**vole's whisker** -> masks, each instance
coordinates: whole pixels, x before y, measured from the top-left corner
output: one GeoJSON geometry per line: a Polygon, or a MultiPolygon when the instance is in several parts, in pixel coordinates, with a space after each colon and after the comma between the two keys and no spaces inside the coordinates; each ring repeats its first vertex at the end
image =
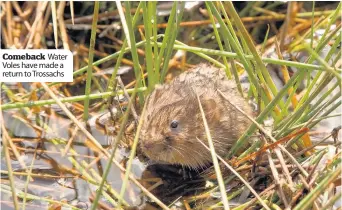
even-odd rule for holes
{"type": "Polygon", "coordinates": [[[178,150],[180,149],[175,148],[177,147],[172,147],[173,150],[177,152],[183,157],[186,157],[178,150]]]}

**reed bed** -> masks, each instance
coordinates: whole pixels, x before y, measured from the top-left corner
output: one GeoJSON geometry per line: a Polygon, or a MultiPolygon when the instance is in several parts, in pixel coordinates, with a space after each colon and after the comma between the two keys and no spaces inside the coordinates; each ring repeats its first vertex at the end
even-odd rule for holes
{"type": "MultiPolygon", "coordinates": [[[[340,190],[341,154],[339,136],[340,124],[330,123],[328,127],[320,127],[325,121],[334,122],[341,117],[341,2],[323,6],[320,2],[204,2],[197,5],[190,2],[159,3],[155,2],[2,2],[1,3],[1,48],[6,49],[69,49],[74,54],[74,83],[1,83],[1,100],[2,160],[6,167],[1,167],[1,192],[6,198],[1,202],[17,210],[43,204],[50,209],[68,208],[73,209],[131,209],[138,208],[134,201],[145,200],[142,208],[149,209],[333,209],[341,208],[340,190]],[[214,166],[196,175],[206,186],[192,184],[194,180],[185,179],[173,186],[183,189],[181,193],[164,197],[156,192],[163,183],[163,179],[156,177],[150,181],[136,175],[134,162],[140,154],[138,144],[146,98],[156,85],[170,81],[174,75],[191,67],[200,62],[206,62],[223,69],[229,79],[235,80],[242,95],[256,106],[256,117],[244,115],[254,122],[224,157],[219,157],[213,149],[210,131],[206,130],[214,166]],[[69,179],[73,182],[82,181],[88,189],[87,206],[82,206],[78,199],[68,199],[55,196],[35,196],[32,183],[36,178],[44,180],[69,179]],[[108,143],[99,140],[89,128],[89,121],[95,118],[98,124],[103,113],[109,113],[102,128],[103,136],[113,139],[108,143]],[[45,170],[39,171],[35,164],[42,155],[54,156],[54,160],[48,158],[52,170],[59,173],[51,175],[45,170]],[[13,128],[13,119],[26,125],[34,134],[34,138],[17,135],[13,128]],[[47,119],[58,119],[62,117],[69,121],[69,126],[62,124],[52,128],[47,119]],[[241,81],[242,74],[249,78],[247,91],[241,81]],[[248,141],[251,146],[241,154],[238,149],[248,141]],[[126,81],[123,66],[131,69],[130,75],[126,81]],[[68,133],[67,137],[59,135],[58,126],[68,133]],[[33,142],[33,148],[23,146],[23,142],[33,142]],[[127,158],[117,158],[124,148],[127,158]],[[24,185],[18,185],[19,177],[24,177],[24,185]],[[80,147],[87,149],[87,154],[81,153],[80,147]],[[29,162],[23,159],[30,153],[29,162]],[[120,182],[119,186],[114,187],[113,182],[120,182]],[[110,179],[114,172],[116,180],[110,179]]],[[[202,122],[206,125],[205,115],[202,122]]]]}

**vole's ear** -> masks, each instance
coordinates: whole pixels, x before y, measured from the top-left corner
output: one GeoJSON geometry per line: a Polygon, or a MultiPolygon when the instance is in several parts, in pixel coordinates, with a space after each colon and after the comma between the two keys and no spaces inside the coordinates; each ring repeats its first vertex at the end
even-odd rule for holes
{"type": "Polygon", "coordinates": [[[156,84],[155,87],[154,91],[155,93],[155,97],[158,98],[160,97],[160,95],[163,90],[164,89],[162,85],[158,84],[156,84]]]}
{"type": "Polygon", "coordinates": [[[202,106],[207,119],[207,121],[213,121],[218,122],[220,119],[221,114],[222,114],[219,108],[217,103],[213,98],[206,98],[206,97],[201,99],[201,104],[202,106]]]}
{"type": "Polygon", "coordinates": [[[150,99],[150,104],[155,104],[161,96],[164,90],[164,87],[162,85],[158,84],[157,84],[156,83],[155,88],[151,94],[150,93],[149,99],[150,97],[149,101],[150,99]]]}

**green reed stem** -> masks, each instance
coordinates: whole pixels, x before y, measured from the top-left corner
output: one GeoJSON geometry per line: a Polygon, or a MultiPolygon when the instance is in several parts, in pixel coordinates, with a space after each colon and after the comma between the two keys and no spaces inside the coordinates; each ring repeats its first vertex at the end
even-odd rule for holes
{"type": "MultiPolygon", "coordinates": [[[[34,101],[24,102],[20,102],[9,104],[5,104],[1,106],[2,110],[5,110],[19,108],[27,107],[40,106],[55,104],[55,100],[51,99],[47,100],[34,101]]],[[[101,98],[105,99],[106,97],[118,95],[123,95],[123,91],[121,90],[116,93],[114,92],[106,92],[94,94],[91,94],[88,96],[89,100],[97,99],[101,98]]],[[[61,98],[60,101],[64,103],[67,102],[74,102],[86,100],[84,99],[88,97],[85,95],[78,95],[80,96],[75,96],[71,97],[61,98]]],[[[146,91],[147,87],[142,87],[137,89],[138,92],[142,92],[146,91]]],[[[135,90],[131,89],[127,89],[127,93],[131,93],[135,90]]]]}
{"type": "Polygon", "coordinates": [[[172,45],[173,46],[177,37],[177,36],[179,29],[179,25],[182,20],[183,15],[184,11],[185,3],[184,1],[180,2],[180,6],[178,6],[179,2],[175,1],[173,5],[170,17],[169,16],[168,26],[166,30],[164,39],[163,40],[163,44],[165,44],[166,51],[164,56],[161,52],[159,55],[159,63],[160,65],[163,60],[163,64],[161,74],[161,82],[163,83],[168,70],[169,62],[173,49],[172,45]]]}
{"type": "Polygon", "coordinates": [[[95,0],[94,7],[93,17],[91,34],[89,50],[89,55],[88,60],[89,60],[87,72],[87,77],[86,82],[85,93],[86,97],[84,101],[84,110],[83,119],[86,120],[88,119],[89,113],[88,114],[89,108],[89,95],[91,91],[92,71],[92,66],[94,54],[94,50],[96,37],[97,24],[99,8],[99,2],[95,0]]]}

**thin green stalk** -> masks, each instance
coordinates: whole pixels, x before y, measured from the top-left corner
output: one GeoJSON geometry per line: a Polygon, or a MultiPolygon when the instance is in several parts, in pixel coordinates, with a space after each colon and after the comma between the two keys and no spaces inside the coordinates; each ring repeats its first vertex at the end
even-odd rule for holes
{"type": "MultiPolygon", "coordinates": [[[[238,32],[238,36],[240,37],[240,41],[242,45],[243,51],[244,53],[249,55],[252,54],[249,48],[245,39],[241,36],[241,32],[239,30],[238,32]]],[[[251,61],[251,63],[252,63],[254,67],[258,65],[256,63],[255,61],[251,61]]]]}
{"type": "Polygon", "coordinates": [[[327,203],[323,206],[322,205],[322,209],[331,209],[334,204],[339,200],[341,199],[342,195],[341,191],[337,192],[334,196],[329,199],[327,203]]]}
{"type": "Polygon", "coordinates": [[[325,67],[327,71],[334,75],[338,79],[340,84],[341,84],[341,77],[340,73],[335,70],[329,66],[329,64],[317,54],[317,52],[312,49],[305,43],[303,44],[305,48],[308,52],[314,58],[325,67]]]}
{"type": "Polygon", "coordinates": [[[116,84],[116,79],[118,70],[120,67],[122,59],[124,54],[124,50],[122,49],[125,49],[127,45],[127,39],[125,39],[122,45],[122,47],[120,51],[118,52],[120,52],[115,64],[114,70],[109,81],[107,89],[107,93],[108,91],[112,91],[115,89],[117,82],[116,84]]]}
{"type": "MultiPolygon", "coordinates": [[[[238,73],[238,71],[236,67],[236,63],[235,60],[230,58],[229,60],[232,68],[232,70],[237,87],[242,96],[244,96],[238,73]]],[[[219,4],[221,11],[223,14],[225,18],[228,28],[231,32],[235,41],[238,43],[239,43],[239,41],[236,35],[227,13],[226,13],[223,5],[222,2],[219,2],[219,4]]],[[[231,46],[229,43],[229,39],[228,41],[227,38],[223,37],[225,46],[226,46],[228,52],[230,52],[232,51],[231,46]]],[[[258,87],[251,86],[253,87],[249,89],[254,93],[254,89],[258,90],[258,87]]],[[[207,8],[209,8],[207,4],[207,8]]],[[[240,47],[241,48],[239,44],[238,47],[240,47]]],[[[223,33],[225,32],[220,32],[223,33]]],[[[256,95],[255,97],[257,97],[256,95]]]]}
{"type": "Polygon", "coordinates": [[[1,83],[0,90],[5,92],[7,96],[11,103],[12,102],[14,101],[17,100],[17,98],[11,89],[7,87],[8,86],[4,83],[1,83]]]}
{"type": "MultiPolygon", "coordinates": [[[[268,9],[266,7],[263,8],[264,4],[267,4],[267,2],[263,1],[258,1],[254,6],[250,13],[251,18],[252,17],[256,17],[258,13],[260,14],[258,10],[258,8],[262,8],[265,10],[266,10],[268,9]]],[[[251,36],[254,37],[259,37],[262,32],[262,30],[264,26],[260,26],[262,27],[254,27],[252,31],[250,33],[251,36]]],[[[242,18],[240,15],[239,16],[242,18]]],[[[268,11],[269,10],[270,10],[269,8],[268,11]]]]}
{"type": "MultiPolygon", "coordinates": [[[[341,3],[340,3],[334,13],[329,17],[327,17],[331,20],[328,22],[328,26],[326,26],[326,29],[319,42],[315,50],[316,53],[318,53],[314,55],[318,56],[317,55],[323,48],[326,44],[332,37],[331,35],[337,33],[337,31],[336,30],[332,32],[330,36],[327,39],[326,37],[328,33],[330,30],[331,25],[335,22],[338,16],[339,12],[339,11],[341,8],[341,3]]],[[[299,102],[297,108],[301,107],[302,103],[304,103],[304,101],[306,101],[313,87],[316,83],[319,78],[320,78],[321,74],[321,72],[319,72],[314,78],[307,89],[307,90],[302,98],[299,102]]],[[[331,54],[336,52],[334,49],[336,49],[337,48],[331,49],[325,59],[326,63],[327,62],[329,61],[331,54]]],[[[313,63],[314,60],[314,56],[310,55],[308,60],[307,63],[309,64],[313,63]]],[[[332,69],[331,67],[330,71],[334,71],[333,67],[332,69]]]]}
{"type": "MultiPolygon", "coordinates": [[[[112,147],[112,151],[105,168],[100,185],[96,193],[91,210],[96,210],[97,208],[98,202],[102,193],[104,185],[112,165],[112,161],[115,155],[116,150],[123,135],[126,128],[126,124],[128,120],[129,115],[138,89],[138,87],[141,82],[142,73],[137,75],[138,76],[133,93],[129,101],[127,106],[127,110],[126,110],[121,123],[119,132],[115,139],[115,141],[112,147]]],[[[121,201],[122,199],[123,198],[119,196],[119,204],[121,201]]]]}
{"type": "Polygon", "coordinates": [[[261,147],[261,141],[256,141],[244,151],[242,152],[244,153],[240,154],[238,158],[241,159],[254,152],[261,147]]]}
{"type": "Polygon", "coordinates": [[[340,52],[339,50],[335,58],[332,63],[333,63],[333,66],[335,66],[337,62],[341,59],[342,55],[341,56],[342,53],[341,49],[340,52]]]}
{"type": "Polygon", "coordinates": [[[157,69],[159,55],[158,54],[158,48],[157,44],[158,36],[157,37],[158,31],[157,24],[158,24],[156,11],[157,13],[156,4],[157,6],[157,1],[149,1],[148,3],[149,13],[149,17],[151,17],[151,21],[153,21],[153,28],[152,26],[153,31],[154,55],[153,53],[154,66],[155,76],[157,80],[156,82],[159,84],[160,82],[160,75],[159,66],[157,69]]]}
{"type": "Polygon", "coordinates": [[[146,2],[142,2],[143,15],[144,27],[146,43],[145,46],[145,56],[146,68],[148,75],[148,93],[152,91],[154,87],[158,80],[155,75],[153,69],[153,63],[152,50],[151,39],[150,39],[152,36],[151,31],[152,33],[152,25],[148,10],[146,4],[146,2]]]}
{"type": "MultiPolygon", "coordinates": [[[[185,3],[184,1],[180,2],[180,6],[178,7],[179,2],[175,1],[173,5],[172,10],[175,14],[172,20],[169,19],[168,24],[169,31],[167,30],[165,34],[165,40],[167,44],[167,46],[165,54],[162,58],[162,55],[164,54],[159,54],[159,62],[160,64],[161,60],[163,57],[163,64],[161,74],[161,81],[163,82],[167,72],[169,64],[169,60],[170,60],[173,49],[172,45],[173,46],[177,37],[179,29],[179,25],[182,19],[184,11],[185,3]],[[167,32],[171,33],[167,36],[167,32]]],[[[171,19],[171,14],[170,17],[171,19]]]]}
{"type": "MultiPolygon", "coordinates": [[[[296,82],[298,82],[298,76],[301,72],[296,72],[285,85],[278,93],[273,99],[258,116],[255,121],[259,123],[263,123],[261,122],[272,112],[274,107],[278,104],[278,101],[282,99],[282,98],[288,91],[288,89],[292,87],[295,83],[296,82]]],[[[254,132],[257,127],[254,123],[248,129],[235,143],[232,147],[230,151],[229,150],[228,158],[231,158],[236,152],[244,143],[249,136],[254,132]]]]}
{"type": "MultiPolygon", "coordinates": [[[[116,61],[115,67],[108,84],[107,91],[113,91],[116,86],[116,78],[119,67],[120,67],[123,56],[128,43],[127,44],[127,39],[126,37],[123,43],[120,52],[119,50],[119,55],[116,61]]],[[[135,14],[133,18],[133,25],[134,27],[138,19],[140,12],[139,12],[142,6],[142,2],[140,2],[138,6],[135,14]]],[[[108,105],[112,104],[111,103],[111,100],[108,100],[108,105]]],[[[137,44],[138,46],[138,43],[137,44]]]]}
{"type": "MultiPolygon", "coordinates": [[[[329,115],[332,111],[336,110],[341,104],[342,102],[340,101],[334,104],[334,105],[321,115],[322,117],[319,119],[324,119],[324,117],[329,115]]],[[[305,127],[304,126],[310,129],[312,128],[320,122],[320,120],[317,120],[311,119],[311,121],[305,122],[305,124],[301,127],[305,127]],[[307,123],[309,122],[309,124],[307,123]]],[[[304,134],[303,134],[296,136],[296,137],[287,143],[287,147],[289,147],[300,139],[304,134]]],[[[284,134],[284,135],[288,135],[291,131],[289,127],[284,134]]],[[[328,102],[327,104],[329,104],[328,102]]],[[[331,102],[332,104],[332,101],[331,102]]]]}
{"type": "MultiPolygon", "coordinates": [[[[313,109],[307,109],[307,110],[300,119],[297,120],[300,121],[306,121],[312,117],[317,110],[320,110],[324,103],[324,100],[329,96],[330,96],[333,91],[338,86],[337,82],[336,84],[320,97],[312,106],[313,109]]],[[[341,92],[340,90],[338,94],[334,95],[336,96],[337,95],[341,96],[341,92]]],[[[338,97],[334,99],[338,100],[338,97]]],[[[331,101],[333,99],[332,97],[331,101]]]]}
{"type": "Polygon", "coordinates": [[[314,12],[315,6],[315,1],[312,1],[312,15],[311,20],[312,18],[311,29],[311,48],[313,48],[314,36],[314,18],[315,10],[314,12]]]}
{"type": "MultiPolygon", "coordinates": [[[[215,59],[210,57],[204,53],[198,52],[193,52],[193,53],[206,60],[214,64],[218,67],[221,68],[225,68],[225,66],[221,63],[215,59]]],[[[186,47],[190,47],[189,46],[181,42],[176,40],[175,42],[178,46],[179,45],[186,47]]],[[[162,44],[158,43],[157,42],[157,46],[159,46],[162,44]]]]}
{"type": "MultiPolygon", "coordinates": [[[[3,150],[5,158],[6,165],[8,169],[8,176],[10,184],[10,190],[12,197],[14,208],[15,210],[19,210],[19,204],[17,196],[17,189],[15,188],[15,184],[13,172],[12,168],[10,155],[9,152],[8,145],[7,141],[9,141],[5,138],[3,138],[3,150]]],[[[4,129],[4,126],[2,126],[2,129],[4,129]]]]}
{"type": "MultiPolygon", "coordinates": [[[[310,84],[301,100],[299,102],[295,110],[295,112],[297,112],[308,99],[311,92],[315,85],[317,86],[315,90],[315,92],[320,91],[324,88],[325,88],[325,85],[329,83],[332,78],[333,77],[328,77],[330,78],[329,81],[326,81],[328,78],[326,73],[321,77],[322,73],[323,72],[318,72],[310,84]],[[321,78],[323,80],[321,81],[320,81],[319,85],[317,85],[317,81],[321,78]],[[324,85],[320,84],[325,80],[326,82],[325,81],[324,85]]],[[[338,44],[334,43],[332,47],[325,58],[325,61],[328,62],[331,58],[334,52],[336,51],[338,44]]],[[[280,127],[282,127],[287,123],[290,118],[288,116],[288,119],[286,119],[279,123],[276,127],[276,129],[280,127]]],[[[313,62],[313,59],[309,59],[308,62],[311,63],[313,62]]],[[[338,36],[337,41],[341,40],[341,37],[339,37],[338,36]]],[[[331,64],[334,65],[334,63],[331,64]]],[[[307,109],[306,113],[308,111],[307,109]]]]}
{"type": "Polygon", "coordinates": [[[139,138],[140,131],[143,124],[144,114],[145,116],[146,107],[147,103],[145,103],[141,114],[140,117],[139,123],[137,128],[130,154],[129,159],[127,163],[126,171],[125,174],[121,189],[118,204],[118,208],[122,207],[121,206],[121,198],[123,198],[125,191],[126,190],[130,172],[132,167],[132,163],[135,157],[139,138]]]}
{"type": "MultiPolygon", "coordinates": [[[[130,10],[130,2],[126,2],[128,1],[124,2],[125,6],[125,11],[126,23],[128,28],[130,44],[131,44],[131,53],[133,60],[134,67],[135,77],[138,78],[142,77],[143,73],[140,65],[138,55],[136,46],[136,42],[134,32],[130,10]]],[[[143,94],[139,93],[138,95],[140,104],[141,106],[144,102],[144,99],[143,94]]],[[[144,88],[146,86],[144,80],[140,80],[142,81],[139,81],[138,88],[142,86],[143,84],[144,88]]]]}
{"type": "MultiPolygon", "coordinates": [[[[278,91],[268,71],[254,45],[253,41],[249,35],[248,32],[244,26],[235,9],[232,2],[228,1],[229,2],[225,2],[229,13],[233,18],[238,29],[242,35],[244,41],[245,40],[246,41],[248,48],[251,52],[257,65],[256,66],[256,72],[261,71],[262,77],[259,76],[259,79],[264,83],[267,88],[268,86],[274,96],[276,95],[278,91]],[[265,81],[262,81],[264,77],[265,81]]],[[[279,101],[279,105],[281,109],[282,107],[283,109],[284,105],[283,101],[279,101]]]]}
{"type": "MultiPolygon", "coordinates": [[[[320,40],[318,41],[316,49],[326,46],[321,44],[322,41],[326,40],[325,36],[326,38],[327,33],[331,31],[331,28],[330,28],[332,24],[335,24],[336,18],[337,17],[336,14],[337,10],[334,10],[329,16],[323,19],[324,15],[323,17],[322,15],[318,22],[314,24],[313,29],[314,27],[314,31],[319,29],[322,28],[326,28],[326,30],[320,40]]],[[[289,48],[291,51],[301,44],[304,40],[310,38],[310,32],[308,31],[302,36],[301,36],[290,44],[289,48]]],[[[314,13],[315,17],[320,11],[315,11],[315,15],[314,13]]],[[[312,13],[311,11],[311,15],[312,17],[312,13]]]]}
{"type": "MultiPolygon", "coordinates": [[[[342,113],[338,113],[336,114],[325,116],[319,117],[313,120],[312,119],[312,123],[316,123],[329,118],[340,117],[342,116],[342,113]]],[[[304,127],[302,126],[306,124],[307,123],[302,123],[297,125],[296,125],[293,127],[289,128],[289,129],[291,132],[299,128],[304,127]]],[[[308,126],[312,127],[311,125],[308,126]]]]}
{"type": "MultiPolygon", "coordinates": [[[[266,58],[262,58],[262,61],[266,63],[280,65],[284,65],[292,67],[295,67],[299,69],[314,70],[323,71],[327,71],[325,67],[320,65],[311,64],[303,63],[292,61],[282,60],[273,58],[269,58],[265,57],[266,58]]],[[[231,58],[239,58],[239,54],[235,53],[224,51],[215,50],[203,48],[189,46],[185,45],[186,44],[182,45],[175,44],[173,47],[178,50],[184,50],[195,53],[203,53],[207,55],[211,55],[224,56],[231,58]]],[[[241,54],[246,60],[252,60],[255,58],[251,55],[241,54]]],[[[342,70],[342,69],[335,69],[341,74],[342,70]]],[[[161,47],[162,44],[158,42],[158,46],[161,47]]],[[[330,67],[330,69],[334,69],[332,68],[330,67]]]]}
{"type": "MultiPolygon", "coordinates": [[[[211,20],[215,35],[217,42],[221,51],[224,51],[222,44],[222,42],[216,26],[216,23],[211,12],[210,8],[207,5],[207,8],[210,19],[211,20]]],[[[226,58],[227,57],[223,57],[223,59],[226,69],[225,67],[226,74],[228,78],[228,79],[232,79],[232,77],[231,73],[229,69],[228,62],[226,58]]],[[[238,87],[238,89],[240,86],[241,90],[239,89],[240,92],[243,96],[243,94],[242,90],[241,85],[238,87]]],[[[239,84],[238,82],[237,84],[239,84]]]]}
{"type": "MultiPolygon", "coordinates": [[[[321,72],[317,72],[317,73],[311,82],[302,98],[299,101],[297,105],[297,106],[294,111],[298,110],[302,105],[309,97],[309,94],[315,86],[316,85],[317,87],[317,84],[318,80],[322,77],[319,77],[323,74],[321,73],[326,73],[319,71],[321,72]]],[[[309,73],[306,74],[309,74],[308,77],[310,77],[310,75],[309,73]]],[[[285,123],[285,121],[281,122],[284,123],[285,123]]],[[[279,126],[281,124],[280,122],[279,126]]]]}
{"type": "MultiPolygon", "coordinates": [[[[246,58],[245,58],[241,49],[231,33],[227,26],[221,18],[219,13],[212,2],[207,2],[207,4],[215,17],[218,21],[221,27],[220,27],[222,35],[222,37],[226,38],[224,42],[229,42],[229,43],[236,52],[237,56],[241,61],[244,67],[247,72],[252,85],[252,87],[258,88],[259,87],[259,83],[256,78],[252,68],[246,58]]],[[[255,89],[253,91],[255,97],[257,95],[255,89]]]]}
{"type": "MultiPolygon", "coordinates": [[[[316,48],[317,48],[317,51],[315,52],[319,53],[321,49],[325,46],[325,44],[322,44],[327,41],[326,37],[331,30],[331,26],[334,24],[336,24],[337,19],[340,18],[341,11],[340,11],[342,6],[341,1],[338,6],[334,12],[327,18],[329,21],[327,25],[325,27],[326,29],[319,42],[316,48]]],[[[330,40],[329,38],[328,40],[330,40]]],[[[310,61],[310,58],[309,59],[310,61]]]]}
{"type": "MultiPolygon", "coordinates": [[[[327,154],[328,150],[328,148],[326,148],[316,153],[310,157],[309,165],[316,165],[319,161],[320,163],[325,154],[327,154]]],[[[308,180],[310,180],[312,176],[312,173],[311,175],[310,173],[311,176],[308,177],[308,180]]]]}
{"type": "MultiPolygon", "coordinates": [[[[73,102],[82,101],[86,99],[84,98],[89,98],[89,100],[97,99],[101,98],[105,98],[110,96],[123,95],[123,91],[121,90],[115,93],[113,92],[106,92],[94,94],[90,94],[89,96],[83,95],[75,96],[71,97],[61,98],[60,101],[64,103],[67,102],[73,102]]],[[[42,106],[47,105],[56,104],[56,101],[52,99],[47,99],[49,100],[32,101],[26,102],[20,102],[9,104],[5,104],[1,106],[1,109],[4,110],[20,108],[38,106],[42,106]]],[[[137,92],[142,92],[146,91],[147,87],[145,87],[138,88],[137,92]]],[[[135,90],[131,89],[126,90],[129,93],[131,93],[135,90]]]]}
{"type": "MultiPolygon", "coordinates": [[[[228,194],[227,197],[228,200],[231,200],[239,195],[243,192],[244,188],[240,188],[235,191],[228,194]]],[[[222,207],[222,201],[219,202],[205,209],[210,210],[221,209],[222,207]]]]}
{"type": "Polygon", "coordinates": [[[93,77],[91,78],[94,83],[95,89],[99,91],[100,92],[104,92],[104,90],[101,85],[99,81],[96,77],[93,77]]]}
{"type": "MultiPolygon", "coordinates": [[[[238,38],[236,33],[235,32],[234,28],[230,20],[230,19],[227,14],[224,6],[222,2],[218,2],[220,3],[218,5],[220,10],[223,14],[225,18],[225,20],[227,24],[228,25],[226,25],[231,34],[233,39],[234,39],[237,44],[237,45],[241,51],[243,50],[239,42],[239,38],[238,38]]],[[[222,20],[222,18],[218,19],[221,20],[222,20]]]]}
{"type": "Polygon", "coordinates": [[[251,1],[246,3],[248,4],[239,12],[239,16],[242,17],[244,17],[248,15],[251,11],[254,5],[255,4],[258,2],[251,1]]]}
{"type": "MultiPolygon", "coordinates": [[[[280,129],[278,133],[274,136],[277,138],[283,135],[284,131],[287,131],[288,127],[292,125],[304,112],[306,108],[310,105],[311,101],[318,95],[321,89],[319,89],[310,95],[310,96],[302,105],[299,109],[295,111],[292,115],[282,122],[284,122],[284,124],[282,125],[280,125],[281,123],[278,124],[276,128],[276,129],[280,129]]],[[[326,77],[325,80],[320,83],[319,87],[325,87],[330,81],[329,77],[326,77]]]]}
{"type": "Polygon", "coordinates": [[[267,28],[266,35],[265,35],[261,50],[262,55],[263,54],[265,49],[266,44],[267,42],[270,29],[270,25],[268,24],[267,23],[267,28]]]}
{"type": "MultiPolygon", "coordinates": [[[[288,97],[284,105],[284,108],[280,111],[284,114],[281,116],[287,116],[288,114],[288,110],[290,105],[292,101],[292,96],[293,98],[296,93],[296,91],[301,83],[299,82],[294,85],[291,93],[288,97]]],[[[299,77],[298,81],[302,81],[304,79],[305,75],[305,73],[303,73],[299,75],[299,77]]]]}
{"type": "Polygon", "coordinates": [[[125,22],[122,22],[122,24],[127,26],[127,30],[128,30],[125,35],[126,35],[128,43],[128,45],[131,49],[131,53],[133,60],[134,70],[136,79],[141,73],[141,68],[139,63],[138,56],[135,39],[133,26],[132,21],[132,17],[130,11],[131,7],[130,6],[130,2],[124,2],[125,6],[125,22]]]}
{"type": "MultiPolygon", "coordinates": [[[[108,61],[111,61],[120,55],[121,51],[117,52],[114,52],[116,53],[107,56],[103,58],[92,63],[92,66],[97,66],[104,63],[108,61]]],[[[86,71],[87,70],[87,66],[85,66],[74,72],[73,75],[74,77],[80,75],[86,71]]],[[[137,48],[144,45],[146,42],[145,40],[137,43],[136,43],[135,47],[137,48]]],[[[128,53],[132,51],[131,47],[128,47],[124,49],[124,53],[128,53]]],[[[54,85],[58,84],[60,83],[51,83],[54,85]]]]}
{"type": "MultiPolygon", "coordinates": [[[[328,116],[328,115],[339,107],[342,103],[341,101],[339,101],[335,104],[321,115],[321,116],[325,117],[323,116],[328,116]]],[[[321,121],[314,121],[307,127],[312,128],[320,122],[321,121]]]]}
{"type": "MultiPolygon", "coordinates": [[[[168,41],[172,38],[170,38],[172,31],[171,33],[171,28],[173,27],[166,27],[165,32],[163,36],[163,40],[161,46],[160,45],[160,50],[159,52],[157,65],[155,66],[156,72],[160,72],[160,68],[163,61],[164,53],[165,50],[168,44],[168,41]]],[[[176,7],[177,3],[175,2],[174,1],[168,21],[168,26],[171,26],[173,23],[175,19],[176,11],[176,7]]],[[[163,83],[164,81],[162,75],[160,78],[160,82],[163,83]]]]}
{"type": "MultiPolygon", "coordinates": [[[[2,108],[0,108],[0,125],[2,145],[4,147],[0,149],[4,152],[5,161],[8,171],[8,176],[10,185],[10,189],[9,190],[11,191],[13,203],[15,210],[19,210],[19,204],[16,191],[17,191],[15,187],[15,182],[12,167],[9,149],[9,138],[8,136],[9,135],[4,135],[5,131],[6,133],[7,134],[6,128],[4,123],[3,112],[2,108]]],[[[1,105],[1,101],[0,99],[0,103],[1,105]]],[[[1,88],[1,83],[0,86],[1,88]]]]}
{"type": "MultiPolygon", "coordinates": [[[[102,193],[102,194],[106,200],[107,199],[113,206],[115,206],[117,205],[117,201],[119,198],[119,193],[111,187],[111,183],[105,183],[103,192],[102,193]],[[113,199],[115,198],[116,200],[113,199]],[[108,194],[107,192],[108,190],[108,194]]],[[[82,163],[81,170],[85,170],[85,169],[89,170],[89,171],[96,181],[96,185],[98,186],[101,181],[101,177],[102,178],[98,173],[97,171],[96,171],[92,168],[84,161],[83,162],[82,160],[81,165],[82,163]]],[[[126,200],[122,200],[122,204],[126,207],[130,205],[129,204],[126,200]]]]}
{"type": "Polygon", "coordinates": [[[94,8],[93,17],[91,34],[89,50],[89,54],[88,61],[89,59],[88,66],[87,75],[85,91],[85,95],[87,96],[84,101],[84,110],[83,119],[86,120],[88,119],[89,113],[89,98],[88,98],[91,91],[92,72],[92,68],[93,58],[96,36],[97,24],[99,8],[99,3],[100,2],[96,1],[94,3],[94,8]]]}
{"type": "MultiPolygon", "coordinates": [[[[341,52],[340,48],[339,50],[338,48],[341,42],[342,37],[342,33],[340,30],[339,36],[338,34],[335,40],[334,39],[334,43],[331,47],[331,48],[326,56],[325,61],[329,62],[333,67],[335,63],[331,62],[331,59],[335,53],[336,56],[336,52],[342,53],[341,52]]],[[[337,57],[340,58],[342,57],[337,57]]]]}

